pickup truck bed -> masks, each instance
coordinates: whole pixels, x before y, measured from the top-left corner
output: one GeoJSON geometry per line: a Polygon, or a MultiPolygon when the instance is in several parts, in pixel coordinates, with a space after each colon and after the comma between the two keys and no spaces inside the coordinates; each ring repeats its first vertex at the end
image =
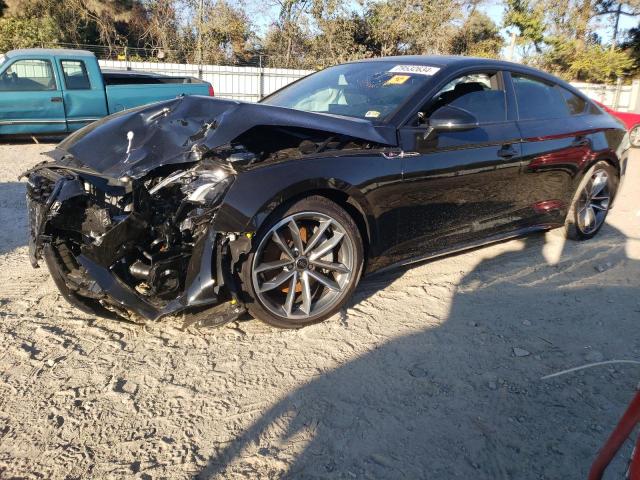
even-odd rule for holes
{"type": "Polygon", "coordinates": [[[80,50],[52,49],[28,49],[11,51],[0,57],[0,135],[26,135],[65,134],[80,128],[107,115],[146,104],[174,98],[180,95],[214,95],[210,83],[191,77],[172,77],[151,73],[120,71],[101,71],[96,58],[92,53],[80,50]]]}

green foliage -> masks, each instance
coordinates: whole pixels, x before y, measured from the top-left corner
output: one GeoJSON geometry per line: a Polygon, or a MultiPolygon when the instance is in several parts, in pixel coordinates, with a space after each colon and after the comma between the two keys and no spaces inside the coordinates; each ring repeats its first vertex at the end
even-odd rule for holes
{"type": "Polygon", "coordinates": [[[552,44],[552,48],[544,54],[542,65],[546,70],[570,80],[576,80],[602,83],[614,80],[625,73],[632,65],[633,61],[625,50],[606,48],[598,44],[590,44],[585,47],[579,42],[575,40],[568,41],[563,39],[554,38],[547,40],[552,44]]]}
{"type": "Polygon", "coordinates": [[[129,59],[151,59],[174,62],[241,64],[256,61],[257,55],[263,55],[262,65],[267,66],[314,69],[354,59],[385,55],[420,54],[452,54],[499,58],[505,45],[499,28],[506,27],[517,34],[516,43],[520,59],[568,79],[608,82],[621,75],[640,71],[640,27],[631,31],[627,42],[615,47],[603,44],[594,31],[594,26],[602,20],[640,13],[640,0],[504,0],[503,26],[499,26],[477,8],[481,0],[322,0],[0,0],[0,50],[60,43],[104,45],[103,51],[111,56],[122,55],[126,46],[129,59]],[[259,16],[274,12],[274,19],[260,38],[255,32],[255,24],[249,12],[252,1],[259,16]]]}
{"type": "Polygon", "coordinates": [[[11,17],[7,18],[0,18],[0,52],[6,51],[19,48],[28,48],[39,47],[50,42],[54,42],[58,40],[55,22],[50,17],[36,18],[20,18],[11,17]]]}
{"type": "Polygon", "coordinates": [[[544,13],[539,2],[533,7],[529,0],[506,0],[506,8],[503,22],[505,27],[516,27],[519,31],[518,40],[520,44],[532,43],[539,52],[540,46],[544,39],[545,28],[544,19],[544,13]]]}
{"type": "Polygon", "coordinates": [[[631,29],[628,33],[628,37],[626,41],[620,46],[629,56],[632,59],[633,63],[629,73],[637,75],[640,75],[640,24],[638,27],[631,29]]]}
{"type": "Polygon", "coordinates": [[[372,53],[376,55],[426,54],[444,54],[449,53],[451,41],[456,31],[454,21],[463,16],[461,4],[450,0],[386,0],[382,1],[371,1],[367,6],[365,18],[368,23],[372,41],[374,48],[372,53]]]}
{"type": "Polygon", "coordinates": [[[464,55],[493,58],[498,58],[504,43],[497,26],[488,16],[481,12],[475,11],[469,17],[454,37],[451,47],[451,53],[458,55],[464,55]]]}

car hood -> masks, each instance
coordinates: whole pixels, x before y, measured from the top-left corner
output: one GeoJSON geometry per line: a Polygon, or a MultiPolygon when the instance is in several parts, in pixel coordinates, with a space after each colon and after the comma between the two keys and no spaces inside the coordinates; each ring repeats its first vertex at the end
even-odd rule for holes
{"type": "Polygon", "coordinates": [[[123,177],[138,178],[161,166],[196,161],[207,151],[228,144],[244,132],[256,126],[291,126],[335,133],[383,145],[394,145],[396,141],[395,129],[388,126],[377,126],[366,120],[326,114],[314,113],[267,105],[195,96],[186,96],[129,110],[112,115],[93,123],[69,136],[48,155],[70,166],[90,169],[101,175],[117,178],[123,177]]]}

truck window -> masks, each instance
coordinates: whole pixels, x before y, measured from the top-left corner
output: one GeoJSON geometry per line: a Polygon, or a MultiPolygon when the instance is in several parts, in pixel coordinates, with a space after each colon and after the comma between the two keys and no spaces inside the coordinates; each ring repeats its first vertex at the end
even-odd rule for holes
{"type": "Polygon", "coordinates": [[[48,60],[27,59],[23,60],[19,60],[9,66],[0,76],[0,91],[41,91],[56,90],[57,88],[51,64],[48,60]]]}
{"type": "Polygon", "coordinates": [[[91,87],[85,64],[83,61],[73,60],[61,60],[61,64],[66,88],[70,90],[75,90],[90,89],[91,87]]]}

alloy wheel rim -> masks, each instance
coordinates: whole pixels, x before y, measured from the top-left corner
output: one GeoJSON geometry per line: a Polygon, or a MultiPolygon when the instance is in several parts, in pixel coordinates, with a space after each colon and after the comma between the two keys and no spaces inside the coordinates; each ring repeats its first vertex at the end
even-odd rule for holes
{"type": "Polygon", "coordinates": [[[629,140],[632,146],[636,147],[640,147],[640,125],[635,127],[630,131],[629,136],[629,140]]]}
{"type": "Polygon", "coordinates": [[[609,175],[603,170],[597,170],[593,174],[580,195],[577,207],[577,214],[578,226],[583,234],[590,234],[597,230],[603,223],[610,205],[609,175]]]}
{"type": "Polygon", "coordinates": [[[342,300],[350,284],[355,268],[355,248],[353,240],[341,224],[327,215],[317,212],[301,212],[286,217],[273,226],[262,239],[256,251],[252,264],[252,276],[253,288],[262,305],[275,315],[293,320],[303,320],[321,315],[331,309],[342,300]]]}

